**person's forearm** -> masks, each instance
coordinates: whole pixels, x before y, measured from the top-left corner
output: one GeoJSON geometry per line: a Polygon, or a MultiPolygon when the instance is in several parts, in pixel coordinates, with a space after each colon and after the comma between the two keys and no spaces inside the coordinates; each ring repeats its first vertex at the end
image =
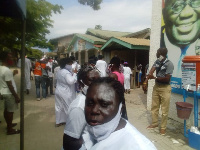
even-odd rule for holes
{"type": "Polygon", "coordinates": [[[170,78],[166,77],[158,77],[157,76],[156,81],[166,83],[170,81],[170,78]]]}
{"type": "MultiPolygon", "coordinates": [[[[156,69],[155,67],[152,67],[150,71],[149,70],[149,75],[151,75],[151,77],[156,69]]],[[[148,79],[148,74],[147,77],[148,79]]]]}
{"type": "Polygon", "coordinates": [[[82,136],[80,139],[76,139],[65,134],[63,136],[63,146],[64,150],[79,150],[81,147],[83,143],[83,141],[82,136]]]}
{"type": "Polygon", "coordinates": [[[17,93],[15,91],[11,81],[8,81],[7,84],[10,91],[15,98],[18,97],[17,93]]]}

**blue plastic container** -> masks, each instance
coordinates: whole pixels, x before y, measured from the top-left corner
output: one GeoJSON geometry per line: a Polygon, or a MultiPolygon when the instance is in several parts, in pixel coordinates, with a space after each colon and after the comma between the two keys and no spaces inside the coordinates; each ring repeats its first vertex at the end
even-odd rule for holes
{"type": "Polygon", "coordinates": [[[191,133],[189,129],[188,131],[188,136],[189,146],[198,150],[200,150],[200,135],[196,134],[192,132],[191,133]]]}

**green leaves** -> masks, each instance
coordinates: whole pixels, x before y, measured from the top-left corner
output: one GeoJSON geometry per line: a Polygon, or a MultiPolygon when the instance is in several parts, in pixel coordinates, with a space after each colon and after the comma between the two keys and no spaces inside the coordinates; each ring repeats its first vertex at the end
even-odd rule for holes
{"type": "MultiPolygon", "coordinates": [[[[51,18],[53,13],[60,13],[63,8],[63,7],[59,5],[54,5],[50,3],[45,0],[27,0],[27,8],[26,29],[26,36],[25,34],[26,42],[26,47],[35,47],[46,48],[51,47],[52,49],[52,46],[48,41],[45,36],[50,33],[49,28],[53,27],[53,21],[51,18]]],[[[22,29],[21,24],[22,24],[21,20],[14,19],[6,17],[0,17],[0,48],[6,47],[10,49],[14,48],[15,47],[20,47],[21,39],[21,33],[22,29]]]]}
{"type": "Polygon", "coordinates": [[[91,7],[95,10],[99,10],[100,9],[100,5],[102,2],[102,0],[78,0],[79,3],[85,5],[87,5],[91,7]]]}
{"type": "Polygon", "coordinates": [[[53,20],[51,20],[52,13],[61,13],[61,11],[63,8],[63,7],[58,5],[54,5],[44,0],[37,0],[39,1],[33,0],[27,0],[27,20],[26,39],[31,45],[36,46],[42,48],[47,48],[49,45],[48,41],[47,43],[46,35],[50,33],[49,28],[52,27],[53,27],[53,20]]]}

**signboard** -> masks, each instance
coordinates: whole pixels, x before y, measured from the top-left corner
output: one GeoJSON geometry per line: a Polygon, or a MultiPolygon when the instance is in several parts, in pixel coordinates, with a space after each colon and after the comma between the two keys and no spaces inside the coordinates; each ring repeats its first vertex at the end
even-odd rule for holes
{"type": "Polygon", "coordinates": [[[176,93],[181,94],[183,93],[182,84],[183,80],[182,75],[181,65],[182,67],[182,60],[185,56],[190,55],[199,55],[200,53],[200,39],[199,41],[200,33],[200,17],[195,19],[194,20],[194,16],[196,16],[200,15],[200,12],[199,12],[194,9],[200,9],[200,0],[194,0],[189,3],[183,0],[163,0],[162,3],[162,11],[161,36],[160,47],[166,47],[168,50],[168,58],[174,65],[174,69],[171,80],[172,92],[176,93]]]}
{"type": "Polygon", "coordinates": [[[80,51],[85,49],[86,42],[85,41],[81,39],[81,40],[78,41],[78,50],[80,51]]]}
{"type": "Polygon", "coordinates": [[[183,63],[182,66],[182,88],[188,90],[196,91],[196,63],[183,63]]]}

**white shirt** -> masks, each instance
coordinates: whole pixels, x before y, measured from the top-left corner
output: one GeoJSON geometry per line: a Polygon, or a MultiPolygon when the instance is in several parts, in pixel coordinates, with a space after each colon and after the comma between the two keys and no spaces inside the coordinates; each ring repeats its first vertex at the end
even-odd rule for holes
{"type": "Polygon", "coordinates": [[[54,70],[54,86],[56,86],[57,80],[57,73],[60,69],[60,66],[57,66],[54,70]]]}
{"type": "MultiPolygon", "coordinates": [[[[32,66],[30,59],[26,58],[25,59],[25,74],[26,72],[30,73],[30,68],[31,70],[32,66]]],[[[17,67],[21,68],[21,59],[19,59],[17,65],[17,67]]]]}
{"type": "Polygon", "coordinates": [[[17,90],[15,82],[13,77],[13,73],[8,67],[4,66],[0,66],[0,92],[2,95],[5,94],[12,94],[9,89],[7,85],[6,81],[11,81],[14,88],[15,92],[17,92],[17,90]]]}
{"type": "Polygon", "coordinates": [[[72,65],[72,70],[74,71],[76,68],[78,71],[79,67],[78,64],[75,60],[72,65]]]}
{"type": "Polygon", "coordinates": [[[45,65],[47,66],[51,69],[50,70],[48,69],[47,68],[48,72],[49,77],[53,77],[52,68],[53,62],[49,62],[45,65]]]}
{"type": "MultiPolygon", "coordinates": [[[[127,123],[125,127],[112,133],[111,134],[108,138],[97,143],[89,149],[92,150],[156,150],[156,148],[152,142],[143,135],[133,126],[127,121],[126,121],[127,123]]],[[[84,148],[83,145],[82,148],[84,148]]]]}
{"type": "Polygon", "coordinates": [[[74,138],[79,139],[86,125],[85,114],[84,115],[85,99],[86,97],[81,92],[71,104],[70,104],[68,112],[67,119],[64,131],[65,134],[69,135],[69,136],[74,138]]]}
{"type": "Polygon", "coordinates": [[[124,73],[124,77],[129,77],[130,79],[130,74],[132,74],[132,72],[130,68],[131,67],[123,67],[124,70],[123,75],[124,73]]]}
{"type": "Polygon", "coordinates": [[[101,73],[101,77],[105,77],[106,75],[107,63],[103,60],[98,60],[96,63],[97,70],[98,69],[101,73]]]}

